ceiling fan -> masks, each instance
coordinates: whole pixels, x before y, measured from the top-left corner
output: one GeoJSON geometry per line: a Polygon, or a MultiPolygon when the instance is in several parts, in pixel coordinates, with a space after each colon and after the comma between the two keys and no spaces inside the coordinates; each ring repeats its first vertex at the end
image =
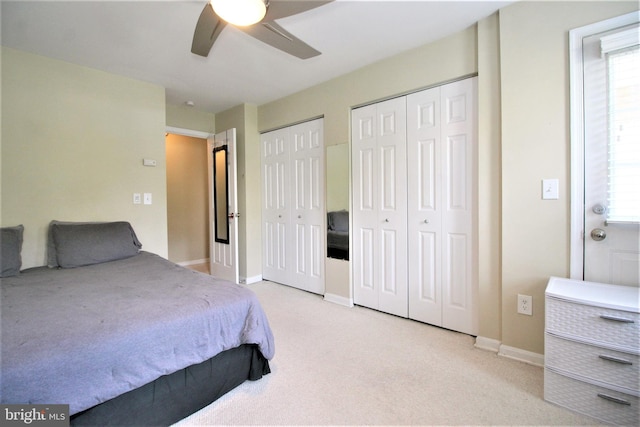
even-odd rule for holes
{"type": "MultiPolygon", "coordinates": [[[[240,30],[267,44],[296,57],[306,59],[322,54],[321,53],[281,27],[275,20],[307,11],[328,3],[334,0],[258,0],[264,3],[266,10],[264,17],[255,24],[243,26],[232,25],[240,30]]],[[[207,57],[215,41],[226,26],[231,24],[220,17],[210,2],[208,2],[201,13],[195,28],[191,52],[200,56],[207,57]]]]}

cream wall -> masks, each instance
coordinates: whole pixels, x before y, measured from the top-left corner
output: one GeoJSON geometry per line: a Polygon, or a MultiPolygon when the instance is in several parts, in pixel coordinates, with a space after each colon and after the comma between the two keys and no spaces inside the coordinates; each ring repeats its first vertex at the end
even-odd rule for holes
{"type": "Polygon", "coordinates": [[[166,138],[167,198],[168,244],[168,258],[175,263],[203,260],[209,258],[209,217],[207,143],[206,139],[192,137],[180,135],[168,134],[166,138]]]}
{"type": "Polygon", "coordinates": [[[568,30],[633,11],[638,9],[638,2],[589,2],[519,2],[500,11],[500,42],[502,105],[502,311],[503,320],[502,341],[508,345],[538,353],[543,353],[544,305],[544,292],[549,276],[569,277],[570,229],[570,151],[568,41],[568,30]],[[560,181],[560,200],[541,200],[541,179],[557,177],[560,181]],[[533,316],[523,316],[515,313],[517,294],[533,295],[533,316]]]}
{"type": "Polygon", "coordinates": [[[189,107],[185,105],[176,105],[166,104],[166,126],[194,131],[205,132],[210,134],[215,132],[215,114],[201,111],[193,107],[189,107]]]}
{"type": "Polygon", "coordinates": [[[165,93],[162,87],[2,47],[2,54],[2,226],[24,224],[23,268],[44,265],[46,261],[46,229],[50,220],[85,221],[125,220],[132,223],[145,250],[167,257],[166,179],[164,134],[165,122],[165,93]],[[153,205],[133,205],[133,192],[153,194],[153,205]],[[143,158],[156,159],[157,167],[143,167],[143,158]]]}
{"type": "Polygon", "coordinates": [[[341,144],[330,145],[325,148],[326,158],[325,162],[327,171],[326,178],[326,208],[327,212],[342,210],[349,210],[350,202],[349,198],[350,192],[350,145],[346,143],[341,144]]]}

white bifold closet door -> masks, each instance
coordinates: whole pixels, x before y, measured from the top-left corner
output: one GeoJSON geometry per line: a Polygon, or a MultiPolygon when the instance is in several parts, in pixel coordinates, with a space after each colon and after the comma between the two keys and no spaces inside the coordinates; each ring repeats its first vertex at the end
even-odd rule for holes
{"type": "Polygon", "coordinates": [[[406,225],[407,207],[406,140],[406,100],[402,97],[352,110],[352,196],[353,200],[352,265],[354,289],[354,301],[358,304],[407,318],[407,229],[406,225]]]}
{"type": "Polygon", "coordinates": [[[477,161],[476,98],[476,79],[472,78],[352,110],[352,154],[353,240],[352,261],[354,301],[357,304],[470,334],[476,334],[477,320],[475,299],[477,270],[475,234],[476,191],[473,181],[477,161]]]}
{"type": "Polygon", "coordinates": [[[408,189],[410,195],[408,207],[409,282],[409,317],[417,320],[473,335],[477,333],[476,306],[477,248],[474,230],[476,211],[476,191],[474,183],[477,159],[476,92],[476,79],[472,78],[412,94],[407,96],[407,113],[408,189]]]}
{"type": "Polygon", "coordinates": [[[263,278],[320,294],[324,294],[325,224],[324,189],[324,160],[323,119],[311,121],[261,134],[263,185],[262,233],[263,251],[263,278]]]}

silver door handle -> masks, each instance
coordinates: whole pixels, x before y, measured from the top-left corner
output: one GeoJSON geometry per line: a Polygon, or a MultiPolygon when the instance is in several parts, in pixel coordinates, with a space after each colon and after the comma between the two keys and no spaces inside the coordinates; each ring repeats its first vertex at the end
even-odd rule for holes
{"type": "Polygon", "coordinates": [[[595,241],[601,241],[605,239],[606,237],[606,232],[599,228],[597,228],[592,230],[590,234],[592,239],[595,241]]]}

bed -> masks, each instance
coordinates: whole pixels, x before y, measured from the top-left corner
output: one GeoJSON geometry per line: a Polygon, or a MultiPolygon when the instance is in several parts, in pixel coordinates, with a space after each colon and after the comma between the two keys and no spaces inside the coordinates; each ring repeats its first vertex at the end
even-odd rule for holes
{"type": "Polygon", "coordinates": [[[2,403],[43,404],[69,404],[72,425],[169,425],[202,408],[246,380],[256,380],[269,373],[269,361],[274,355],[274,339],[267,318],[254,293],[246,287],[224,281],[178,266],[155,254],[144,251],[128,222],[102,223],[64,223],[53,221],[49,233],[49,265],[20,271],[6,271],[10,262],[8,243],[15,241],[3,229],[1,323],[2,403]]]}

